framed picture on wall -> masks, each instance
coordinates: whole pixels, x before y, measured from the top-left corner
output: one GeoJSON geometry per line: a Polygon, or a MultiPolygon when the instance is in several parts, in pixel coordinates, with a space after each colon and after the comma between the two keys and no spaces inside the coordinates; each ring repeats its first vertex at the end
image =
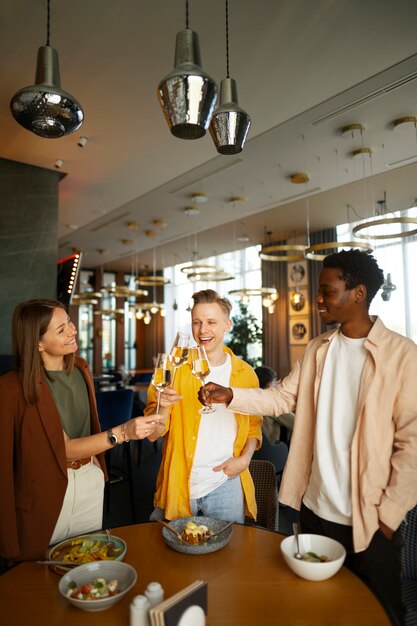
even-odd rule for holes
{"type": "Polygon", "coordinates": [[[288,286],[291,287],[306,285],[308,285],[308,277],[307,260],[301,260],[289,263],[288,263],[287,267],[288,277],[288,286]]]}
{"type": "Polygon", "coordinates": [[[307,288],[298,288],[297,290],[300,295],[296,302],[292,301],[292,296],[295,290],[295,288],[288,290],[288,309],[289,317],[298,316],[309,316],[309,307],[308,292],[307,288]]]}
{"type": "Polygon", "coordinates": [[[308,317],[296,317],[289,319],[289,343],[293,345],[306,345],[310,338],[310,323],[308,317]]]}

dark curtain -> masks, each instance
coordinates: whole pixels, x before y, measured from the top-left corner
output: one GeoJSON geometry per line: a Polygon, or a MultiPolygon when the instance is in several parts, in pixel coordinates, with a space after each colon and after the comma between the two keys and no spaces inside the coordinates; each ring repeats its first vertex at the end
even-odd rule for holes
{"type": "Polygon", "coordinates": [[[263,314],[262,318],[263,326],[263,365],[270,367],[277,372],[278,379],[288,375],[290,368],[290,363],[288,333],[288,295],[287,272],[287,262],[282,262],[262,261],[261,265],[262,277],[262,286],[270,288],[275,287],[279,293],[279,297],[276,303],[274,313],[270,314],[266,308],[262,306],[263,314]]]}
{"type": "MultiPolygon", "coordinates": [[[[318,286],[319,276],[323,265],[322,261],[314,261],[308,260],[309,282],[308,292],[310,307],[310,317],[311,339],[326,331],[326,327],[321,320],[316,307],[316,298],[318,286]]],[[[320,243],[325,243],[333,241],[337,241],[337,230],[332,228],[310,234],[310,245],[314,245],[320,243]]]]}

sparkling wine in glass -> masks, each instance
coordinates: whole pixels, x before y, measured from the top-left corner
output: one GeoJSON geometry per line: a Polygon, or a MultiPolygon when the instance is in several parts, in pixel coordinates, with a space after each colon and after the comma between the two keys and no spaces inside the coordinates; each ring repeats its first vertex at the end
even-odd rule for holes
{"type": "MultiPolygon", "coordinates": [[[[204,386],[206,378],[210,372],[209,364],[208,361],[204,346],[203,345],[199,345],[190,349],[192,372],[201,382],[204,386]]],[[[215,410],[212,405],[208,405],[201,408],[199,412],[203,414],[214,412],[215,410]]]]}
{"type": "Polygon", "coordinates": [[[177,333],[172,346],[169,357],[172,364],[174,368],[172,384],[173,385],[177,369],[182,365],[188,360],[189,344],[189,335],[183,332],[177,332],[177,333]]]}
{"type": "Polygon", "coordinates": [[[158,397],[157,408],[156,413],[159,414],[160,402],[160,398],[161,394],[165,387],[169,386],[172,382],[173,374],[173,368],[168,354],[164,353],[158,353],[155,368],[151,382],[156,388],[158,393],[158,397]]]}

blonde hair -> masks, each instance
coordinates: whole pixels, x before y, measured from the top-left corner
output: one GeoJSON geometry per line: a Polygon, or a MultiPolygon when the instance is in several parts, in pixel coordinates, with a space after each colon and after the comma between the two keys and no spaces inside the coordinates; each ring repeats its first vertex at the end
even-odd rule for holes
{"type": "Polygon", "coordinates": [[[229,319],[232,309],[232,305],[230,301],[226,298],[222,297],[215,291],[210,289],[206,289],[195,293],[192,295],[193,303],[193,308],[199,304],[209,304],[214,303],[218,304],[227,316],[229,319]]]}
{"type": "MultiPolygon", "coordinates": [[[[39,350],[39,341],[46,332],[53,316],[54,309],[58,308],[65,309],[64,305],[57,300],[40,299],[31,300],[18,304],[14,311],[12,322],[12,337],[15,365],[19,373],[22,384],[24,397],[28,404],[35,404],[39,399],[39,382],[42,370],[46,373],[39,350]]],[[[64,355],[64,366],[67,373],[72,371],[74,363],[74,354],[64,355]]]]}

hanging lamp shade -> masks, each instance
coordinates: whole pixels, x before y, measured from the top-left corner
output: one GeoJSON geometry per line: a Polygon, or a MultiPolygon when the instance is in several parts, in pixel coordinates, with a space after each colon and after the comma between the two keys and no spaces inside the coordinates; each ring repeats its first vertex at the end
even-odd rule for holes
{"type": "Polygon", "coordinates": [[[187,28],[177,33],[174,69],[160,81],[158,88],[158,97],[172,134],[177,138],[186,139],[197,139],[204,136],[209,125],[212,114],[216,105],[218,89],[214,80],[203,71],[201,64],[198,37],[197,33],[187,28]]]}
{"type": "Polygon", "coordinates": [[[244,110],[239,107],[238,101],[236,81],[229,77],[222,79],[220,90],[220,104],[213,114],[210,125],[210,132],[218,153],[226,155],[232,155],[241,152],[245,142],[251,123],[251,118],[244,110]]]}
{"type": "Polygon", "coordinates": [[[73,132],[81,126],[84,118],[84,113],[79,103],[68,93],[61,89],[58,54],[56,50],[48,45],[39,47],[38,51],[35,84],[21,89],[12,98],[10,104],[12,115],[21,126],[41,137],[48,138],[58,138],[73,132]]]}

